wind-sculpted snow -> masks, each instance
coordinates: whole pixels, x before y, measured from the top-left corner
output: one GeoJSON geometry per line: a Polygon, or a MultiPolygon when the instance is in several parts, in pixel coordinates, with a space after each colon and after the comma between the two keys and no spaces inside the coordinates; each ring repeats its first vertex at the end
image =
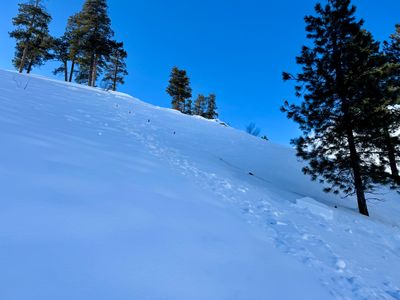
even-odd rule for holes
{"type": "Polygon", "coordinates": [[[354,199],[343,199],[324,194],[317,183],[313,183],[300,172],[302,166],[291,149],[258,139],[214,121],[183,115],[175,111],[152,106],[126,95],[0,70],[0,299],[11,300],[79,299],[202,300],[371,299],[400,299],[400,196],[392,192],[382,192],[370,201],[372,218],[359,216],[354,207],[354,199]]]}

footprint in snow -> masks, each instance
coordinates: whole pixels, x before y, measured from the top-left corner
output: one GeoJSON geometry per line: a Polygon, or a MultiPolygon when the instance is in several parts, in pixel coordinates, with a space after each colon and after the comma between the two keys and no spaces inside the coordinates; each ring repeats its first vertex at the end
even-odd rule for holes
{"type": "Polygon", "coordinates": [[[347,266],[345,262],[343,260],[339,259],[338,259],[336,263],[336,267],[339,272],[343,272],[346,268],[347,266]]]}

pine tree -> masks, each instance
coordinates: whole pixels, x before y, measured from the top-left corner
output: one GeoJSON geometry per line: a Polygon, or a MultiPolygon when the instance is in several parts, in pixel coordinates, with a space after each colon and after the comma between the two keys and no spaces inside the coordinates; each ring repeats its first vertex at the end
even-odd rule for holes
{"type": "Polygon", "coordinates": [[[374,142],[377,147],[382,146],[384,155],[383,161],[386,161],[391,171],[391,177],[394,183],[398,187],[400,187],[400,174],[398,165],[400,154],[400,138],[398,133],[400,126],[400,112],[399,108],[400,102],[400,24],[395,26],[396,28],[395,33],[391,35],[389,42],[384,42],[384,49],[383,51],[386,59],[387,65],[383,74],[383,84],[380,84],[382,99],[380,109],[371,116],[374,119],[378,119],[382,134],[376,139],[374,139],[374,142]]]}
{"type": "Polygon", "coordinates": [[[77,82],[85,82],[90,86],[95,86],[99,75],[104,67],[106,63],[105,59],[112,53],[111,40],[114,34],[111,28],[111,21],[108,15],[107,10],[108,8],[106,0],[86,0],[80,13],[76,17],[75,21],[78,26],[78,34],[80,41],[79,49],[82,53],[78,60],[80,68],[77,77],[77,82]]]}
{"type": "Polygon", "coordinates": [[[384,51],[378,56],[374,57],[375,66],[371,66],[370,75],[366,89],[367,93],[363,93],[365,97],[364,105],[361,109],[362,113],[358,119],[361,124],[361,132],[368,137],[363,144],[363,152],[369,152],[374,153],[386,170],[390,170],[390,174],[386,172],[374,174],[374,180],[378,183],[391,183],[400,187],[400,179],[398,167],[398,161],[400,142],[398,131],[400,127],[400,112],[398,108],[400,101],[400,57],[396,58],[396,34],[393,34],[390,42],[384,42],[384,51]]]}
{"type": "Polygon", "coordinates": [[[129,75],[127,70],[126,65],[127,52],[124,50],[123,43],[113,41],[111,44],[111,54],[107,58],[107,63],[105,69],[106,72],[103,81],[105,83],[106,89],[110,89],[116,92],[118,84],[124,84],[124,76],[129,75]]]}
{"type": "Polygon", "coordinates": [[[216,101],[216,95],[214,94],[210,94],[207,98],[207,108],[205,113],[205,117],[208,119],[215,119],[218,117],[216,101]]]}
{"type": "Polygon", "coordinates": [[[89,77],[90,71],[90,60],[85,57],[79,57],[77,61],[77,63],[79,66],[78,70],[74,73],[75,75],[75,82],[80,84],[89,85],[90,83],[90,75],[89,77]]]}
{"type": "Polygon", "coordinates": [[[193,104],[191,99],[188,99],[185,104],[185,106],[184,113],[188,115],[192,115],[193,113],[193,104]]]}
{"type": "Polygon", "coordinates": [[[73,77],[76,72],[76,67],[78,59],[82,53],[83,37],[83,33],[81,30],[81,24],[80,17],[79,13],[68,18],[68,20],[65,32],[62,36],[54,41],[54,57],[56,60],[61,62],[61,65],[52,72],[56,75],[63,72],[65,81],[72,82],[73,77]],[[70,62],[70,68],[67,66],[70,62]]]}
{"type": "Polygon", "coordinates": [[[66,36],[65,35],[63,36],[55,39],[53,45],[54,59],[61,62],[61,66],[60,66],[53,71],[54,75],[56,75],[62,73],[64,74],[64,79],[67,83],[69,79],[69,73],[68,64],[70,56],[70,45],[68,40],[66,36]]]}
{"type": "Polygon", "coordinates": [[[194,104],[193,113],[194,115],[203,116],[205,115],[205,113],[207,105],[207,99],[204,95],[200,94],[199,94],[194,104]]]}
{"type": "Polygon", "coordinates": [[[315,8],[317,16],[307,16],[305,20],[307,24],[307,36],[313,43],[312,47],[304,46],[301,53],[296,62],[302,66],[302,72],[296,76],[284,73],[284,80],[293,79],[297,81],[296,95],[303,98],[302,104],[298,105],[286,103],[282,110],[292,119],[298,123],[304,135],[292,141],[297,149],[298,156],[309,162],[303,171],[311,176],[313,180],[319,179],[321,183],[327,184],[326,192],[356,194],[360,214],[369,215],[365,193],[373,188],[373,180],[376,174],[383,174],[382,167],[374,163],[373,153],[360,151],[368,136],[364,134],[365,129],[358,121],[363,112],[367,100],[369,105],[375,105],[371,101],[369,87],[371,80],[371,70],[375,65],[375,58],[379,53],[379,45],[363,27],[363,20],[357,21],[355,15],[356,8],[350,4],[350,0],[329,0],[325,7],[318,3],[315,8]]]}
{"type": "Polygon", "coordinates": [[[186,101],[192,97],[192,90],[190,86],[190,81],[185,70],[181,70],[176,67],[175,66],[172,70],[170,77],[169,84],[166,91],[172,98],[172,108],[181,112],[185,112],[186,101]]]}
{"type": "Polygon", "coordinates": [[[82,29],[82,23],[80,19],[80,14],[79,13],[69,17],[64,35],[65,38],[69,45],[68,54],[69,52],[69,60],[71,64],[68,81],[71,82],[73,78],[76,73],[76,67],[78,60],[82,53],[83,49],[83,45],[84,39],[83,40],[84,33],[82,29]]]}
{"type": "Polygon", "coordinates": [[[378,183],[386,184],[391,183],[399,186],[400,182],[398,167],[398,159],[400,142],[398,133],[400,122],[400,112],[397,106],[399,102],[399,83],[396,83],[396,89],[392,83],[393,71],[399,73],[398,67],[394,69],[391,64],[387,64],[373,71],[371,81],[376,83],[368,87],[370,95],[369,101],[365,101],[365,106],[362,110],[362,114],[358,120],[362,125],[359,133],[368,137],[363,144],[362,152],[367,152],[374,153],[385,170],[390,170],[390,174],[389,172],[374,173],[374,180],[378,183]]]}
{"type": "Polygon", "coordinates": [[[47,61],[53,59],[53,55],[49,52],[53,46],[53,39],[49,36],[43,36],[45,37],[39,36],[34,39],[30,40],[30,51],[25,55],[25,62],[22,66],[22,60],[24,49],[21,44],[17,44],[16,47],[15,56],[13,60],[13,64],[16,69],[24,71],[24,70],[29,74],[33,68],[33,67],[37,66],[41,66],[47,61]]]}
{"type": "Polygon", "coordinates": [[[15,38],[17,42],[16,49],[16,55],[13,62],[21,74],[25,69],[29,73],[34,65],[42,65],[44,61],[50,58],[49,49],[50,51],[52,39],[49,34],[48,26],[51,20],[51,16],[47,13],[40,0],[31,0],[26,3],[20,4],[19,5],[18,15],[13,18],[13,25],[17,28],[10,33],[10,37],[15,38]]]}
{"type": "Polygon", "coordinates": [[[261,133],[261,129],[256,126],[256,123],[252,122],[250,124],[246,126],[246,131],[247,133],[256,137],[259,137],[260,133],[261,133]]]}
{"type": "Polygon", "coordinates": [[[384,44],[384,51],[387,56],[392,63],[397,63],[400,59],[400,24],[396,24],[398,25],[395,25],[395,33],[393,33],[390,37],[390,41],[385,41],[384,44]]]}

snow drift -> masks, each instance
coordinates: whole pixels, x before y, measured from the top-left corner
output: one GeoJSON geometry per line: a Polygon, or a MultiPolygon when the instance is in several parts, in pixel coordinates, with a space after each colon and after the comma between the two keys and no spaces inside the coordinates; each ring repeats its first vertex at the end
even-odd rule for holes
{"type": "Polygon", "coordinates": [[[147,104],[129,96],[12,72],[0,70],[0,299],[15,300],[74,299],[209,300],[324,299],[400,299],[400,196],[387,192],[379,196],[385,201],[370,201],[372,217],[367,219],[357,214],[352,199],[341,199],[321,192],[321,187],[301,174],[301,165],[291,149],[273,144],[220,124],[147,104]]]}

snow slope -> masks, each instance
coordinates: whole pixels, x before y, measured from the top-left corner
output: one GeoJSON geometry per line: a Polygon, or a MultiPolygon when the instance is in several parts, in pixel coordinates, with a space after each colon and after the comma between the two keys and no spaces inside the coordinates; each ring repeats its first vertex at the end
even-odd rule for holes
{"type": "Polygon", "coordinates": [[[266,142],[215,122],[183,115],[171,110],[152,106],[129,96],[0,70],[0,300],[126,299],[157,300],[377,299],[400,299],[400,196],[387,192],[379,196],[385,201],[370,201],[371,219],[357,215],[352,199],[339,199],[321,192],[321,187],[301,174],[301,165],[291,149],[266,142]]]}

